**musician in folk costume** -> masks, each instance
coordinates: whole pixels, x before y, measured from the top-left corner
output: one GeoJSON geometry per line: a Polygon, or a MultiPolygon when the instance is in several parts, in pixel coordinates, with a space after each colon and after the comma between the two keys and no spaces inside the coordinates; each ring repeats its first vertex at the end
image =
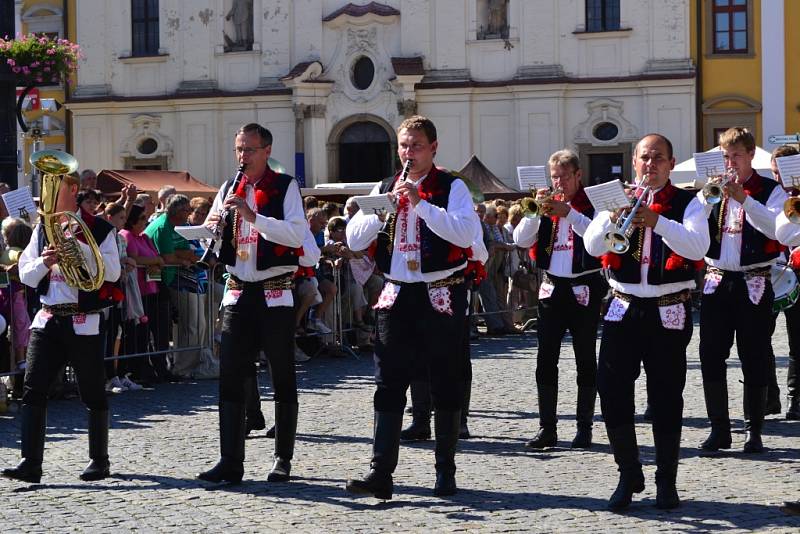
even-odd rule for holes
{"type": "Polygon", "coordinates": [[[721,135],[719,141],[725,160],[727,181],[722,184],[722,197],[718,203],[714,197],[701,192],[697,195],[708,217],[710,244],[705,260],[708,265],[704,282],[700,320],[700,358],[706,407],[712,430],[701,446],[704,451],[711,452],[731,448],[732,442],[728,405],[727,370],[726,362],[735,336],[744,379],[745,409],[745,453],[763,452],[761,433],[766,406],[769,369],[768,361],[771,350],[772,310],[774,296],[769,270],[780,254],[780,245],[776,239],[775,221],[782,208],[787,195],[776,181],[761,176],[751,168],[755,152],[755,140],[751,132],[744,128],[730,128],[721,135]]]}
{"type": "Polygon", "coordinates": [[[397,464],[403,411],[406,401],[406,391],[412,377],[429,374],[435,414],[435,447],[436,469],[435,495],[451,495],[457,492],[455,477],[455,454],[459,431],[465,373],[462,343],[467,302],[464,275],[478,223],[469,191],[462,180],[432,164],[438,145],[436,130],[432,120],[416,115],[403,121],[398,129],[398,154],[408,176],[399,173],[377,185],[371,194],[390,193],[397,203],[397,213],[388,216],[385,222],[377,215],[360,212],[347,224],[347,240],[353,250],[371,249],[378,267],[388,278],[376,306],[376,391],[374,397],[375,425],[371,470],[364,479],[347,481],[346,489],[351,493],[372,495],[381,499],[392,498],[392,474],[397,464]]]}
{"type": "Polygon", "coordinates": [[[680,502],[676,487],[683,409],[683,393],[686,377],[686,349],[692,334],[691,298],[690,290],[695,287],[695,273],[709,245],[708,225],[701,205],[693,195],[672,185],[669,176],[675,162],[671,142],[660,134],[647,134],[635,147],[633,164],[637,177],[637,203],[627,216],[631,226],[618,228],[620,213],[604,211],[595,217],[584,234],[584,243],[589,254],[600,257],[608,272],[613,295],[603,322],[603,331],[598,364],[598,390],[601,400],[601,408],[612,451],[620,473],[618,486],[608,502],[609,509],[618,510],[629,507],[633,494],[644,491],[644,480],[634,424],[634,385],[644,363],[652,417],[652,425],[656,454],[656,506],[663,509],[676,508],[680,502]],[[627,247],[616,247],[626,241],[627,247]]]}
{"type": "Polygon", "coordinates": [[[600,306],[607,287],[600,273],[601,265],[599,260],[586,252],[582,237],[595,212],[582,188],[580,162],[577,154],[565,148],[552,154],[548,162],[554,195],[541,189],[538,193],[541,213],[523,218],[514,231],[514,242],[520,248],[530,248],[537,266],[545,271],[540,287],[538,302],[536,385],[537,385],[540,426],[538,434],[525,445],[534,449],[556,446],[557,439],[558,360],[564,336],[569,329],[576,359],[578,392],[576,414],[577,432],[572,442],[572,448],[590,448],[592,439],[592,422],[596,399],[596,340],[600,306]]]}
{"type": "Polygon", "coordinates": [[[269,360],[275,403],[275,445],[274,462],[267,481],[287,481],[290,476],[298,414],[298,403],[294,359],[294,302],[292,294],[293,278],[303,252],[302,246],[307,227],[298,185],[293,177],[275,172],[267,165],[273,143],[270,131],[254,122],[239,129],[235,138],[235,149],[242,175],[225,182],[216,196],[206,223],[212,229],[223,223],[219,256],[229,275],[223,300],[222,335],[221,345],[219,418],[221,458],[214,468],[197,475],[200,479],[212,482],[240,483],[242,479],[246,432],[245,407],[249,396],[256,388],[256,355],[263,349],[269,360]]]}
{"type": "MultiPolygon", "coordinates": [[[[17,467],[3,470],[2,476],[36,484],[41,479],[45,437],[48,391],[67,362],[74,368],[81,399],[88,409],[88,433],[90,462],[80,476],[83,481],[106,479],[111,473],[108,453],[109,409],[105,388],[102,341],[99,331],[102,309],[112,306],[122,298],[121,291],[112,284],[118,280],[121,270],[115,230],[109,222],[77,208],[78,178],[64,173],[55,189],[55,212],[73,214],[83,222],[91,234],[90,239],[70,223],[64,234],[75,232],[68,240],[77,239],[86,269],[80,268],[82,272],[99,278],[100,274],[94,255],[89,253],[92,238],[103,264],[102,286],[95,290],[83,290],[75,285],[84,283],[68,275],[66,253],[50,243],[42,221],[37,225],[29,243],[19,260],[19,276],[22,283],[36,289],[41,305],[31,324],[31,335],[27,351],[21,414],[22,461],[17,467]]],[[[47,196],[52,193],[43,185],[42,204],[48,206],[47,196]]],[[[64,227],[60,219],[54,224],[64,227]]]]}

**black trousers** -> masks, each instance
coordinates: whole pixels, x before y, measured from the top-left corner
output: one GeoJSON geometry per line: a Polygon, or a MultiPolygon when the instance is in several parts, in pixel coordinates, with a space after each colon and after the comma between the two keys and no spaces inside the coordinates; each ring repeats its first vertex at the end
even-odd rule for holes
{"type": "Polygon", "coordinates": [[[596,340],[600,308],[606,289],[606,285],[599,272],[572,279],[556,277],[548,274],[546,279],[554,285],[552,296],[538,300],[538,314],[537,333],[538,343],[536,379],[538,385],[558,386],[558,364],[562,341],[567,331],[571,334],[577,369],[577,383],[579,387],[595,387],[597,370],[596,353],[596,340]],[[581,285],[589,286],[589,303],[585,306],[579,304],[572,288],[581,285]]]}
{"type": "Polygon", "coordinates": [[[719,382],[725,380],[727,369],[726,361],[729,356],[735,336],[745,384],[750,386],[761,387],[767,386],[769,381],[768,359],[771,351],[771,333],[774,327],[774,321],[772,313],[773,291],[770,282],[766,280],[764,294],[758,304],[753,304],[749,297],[743,273],[726,271],[714,293],[702,296],[700,322],[700,357],[703,382],[719,382]]]}
{"type": "Polygon", "coordinates": [[[90,410],[108,410],[108,404],[104,388],[105,382],[103,359],[101,352],[102,342],[100,335],[76,335],[74,331],[72,317],[53,316],[44,327],[32,329],[27,352],[27,367],[24,380],[23,404],[41,407],[46,407],[48,390],[68,362],[74,369],[81,399],[90,410]]]}
{"type": "Polygon", "coordinates": [[[406,401],[406,391],[413,377],[430,376],[432,398],[434,408],[449,411],[461,410],[463,396],[464,380],[467,375],[464,345],[466,322],[466,290],[463,283],[449,287],[452,315],[438,312],[431,305],[426,283],[403,284],[391,310],[376,310],[375,376],[377,388],[374,397],[375,411],[402,414],[406,401]]]}
{"type": "MultiPolygon", "coordinates": [[[[797,303],[783,312],[785,316],[789,349],[787,377],[787,388],[789,397],[796,397],[800,396],[800,381],[798,378],[798,364],[800,364],[800,303],[797,303]]],[[[771,338],[774,333],[779,314],[775,314],[773,322],[770,337],[771,338]]]]}
{"type": "Polygon", "coordinates": [[[238,300],[235,304],[224,307],[223,313],[220,364],[220,400],[245,404],[250,393],[243,388],[243,378],[256,376],[256,359],[259,351],[263,350],[267,356],[271,375],[275,401],[293,404],[298,403],[294,357],[294,308],[287,306],[267,308],[261,282],[252,284],[246,283],[238,300]]]}
{"type": "Polygon", "coordinates": [[[682,330],[664,328],[656,298],[645,299],[633,298],[621,322],[604,320],[598,367],[598,391],[600,395],[602,413],[607,429],[634,424],[634,385],[643,363],[646,374],[648,398],[650,403],[654,430],[666,433],[679,432],[682,426],[683,400],[682,394],[686,379],[686,348],[690,340],[693,328],[690,301],[684,302],[685,319],[682,330]]]}

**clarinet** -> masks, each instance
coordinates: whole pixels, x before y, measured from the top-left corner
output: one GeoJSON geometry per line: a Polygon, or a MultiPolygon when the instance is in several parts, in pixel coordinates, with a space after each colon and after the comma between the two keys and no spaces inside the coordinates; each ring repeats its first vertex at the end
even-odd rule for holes
{"type": "MultiPolygon", "coordinates": [[[[386,234],[389,238],[389,245],[391,248],[393,241],[393,233],[394,221],[396,217],[396,213],[392,213],[387,216],[383,226],[379,232],[379,234],[386,234]]],[[[407,180],[409,172],[414,160],[410,159],[407,159],[402,170],[398,183],[401,184],[407,180]]],[[[397,198],[394,202],[395,206],[397,206],[397,198]]]]}
{"type": "MultiPolygon", "coordinates": [[[[214,251],[217,247],[217,240],[221,242],[225,221],[230,214],[230,208],[222,208],[219,212],[220,218],[215,233],[214,239],[210,242],[209,246],[203,255],[197,263],[200,268],[207,269],[210,267],[210,259],[216,255],[214,251]]],[[[226,196],[226,199],[235,193],[240,183],[244,176],[245,164],[240,165],[226,196]]]]}

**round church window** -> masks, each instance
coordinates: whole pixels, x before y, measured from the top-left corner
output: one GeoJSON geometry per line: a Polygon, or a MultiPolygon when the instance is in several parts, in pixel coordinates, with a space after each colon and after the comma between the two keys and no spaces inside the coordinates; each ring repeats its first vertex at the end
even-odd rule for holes
{"type": "Polygon", "coordinates": [[[615,124],[608,122],[604,122],[595,126],[593,133],[595,138],[601,141],[609,141],[613,139],[617,136],[619,132],[618,128],[615,124]]]}
{"type": "Polygon", "coordinates": [[[158,149],[158,145],[157,141],[152,138],[145,138],[140,141],[137,148],[139,153],[145,155],[153,154],[158,149]]]}
{"type": "Polygon", "coordinates": [[[360,90],[365,90],[370,87],[373,81],[375,72],[374,64],[371,59],[365,56],[361,56],[354,64],[352,72],[352,82],[355,87],[360,90]]]}

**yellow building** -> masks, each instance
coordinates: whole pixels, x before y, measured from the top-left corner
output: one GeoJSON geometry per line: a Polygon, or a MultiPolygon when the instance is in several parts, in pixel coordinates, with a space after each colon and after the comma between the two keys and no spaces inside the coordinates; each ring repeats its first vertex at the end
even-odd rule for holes
{"type": "Polygon", "coordinates": [[[698,149],[706,150],[714,146],[719,133],[732,126],[744,126],[752,129],[759,145],[769,150],[777,144],[769,142],[769,136],[800,132],[800,75],[797,58],[800,50],[800,29],[796,23],[800,18],[800,0],[691,0],[691,24],[692,56],[697,66],[698,124],[698,149]]]}
{"type": "MultiPolygon", "coordinates": [[[[38,103],[34,102],[36,108],[22,113],[29,130],[26,134],[19,131],[18,149],[22,152],[24,167],[17,180],[20,185],[28,185],[31,170],[28,158],[33,149],[34,135],[41,132],[42,148],[67,149],[68,126],[65,109],[44,111],[38,103]]],[[[65,0],[19,0],[15,3],[17,32],[23,34],[33,33],[54,38],[69,38],[65,23],[67,16],[65,0]]],[[[67,83],[37,86],[29,95],[37,100],[53,99],[60,104],[66,101],[67,83]]]]}

